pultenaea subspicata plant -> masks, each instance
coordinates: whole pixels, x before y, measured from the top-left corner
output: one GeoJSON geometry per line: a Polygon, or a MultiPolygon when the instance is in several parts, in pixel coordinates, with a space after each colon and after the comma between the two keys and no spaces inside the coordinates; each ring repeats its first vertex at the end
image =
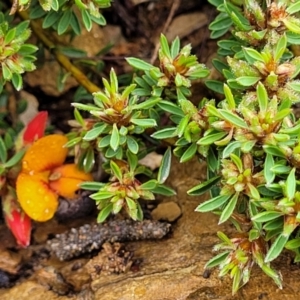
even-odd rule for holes
{"type": "MultiPolygon", "coordinates": [[[[299,142],[300,124],[293,114],[292,105],[297,103],[300,95],[300,82],[298,78],[300,59],[293,52],[299,43],[300,38],[299,1],[273,0],[210,0],[220,13],[209,26],[212,38],[219,38],[229,31],[227,38],[218,41],[220,58],[213,61],[214,67],[224,75],[224,82],[206,80],[206,86],[224,95],[224,99],[218,103],[214,100],[202,99],[197,106],[190,101],[192,81],[206,77],[210,71],[191,54],[191,48],[188,44],[181,49],[178,37],[170,45],[165,37],[161,35],[158,68],[138,58],[128,58],[127,62],[137,70],[132,84],[124,88],[120,87],[115,72],[111,71],[109,80],[103,79],[103,92],[90,82],[63,56],[63,52],[38,31],[35,21],[31,21],[31,26],[47,47],[52,49],[57,59],[94,97],[94,104],[73,103],[75,117],[74,128],[68,135],[68,143],[65,137],[50,136],[42,138],[32,145],[23,158],[22,169],[17,181],[29,180],[32,188],[42,185],[42,190],[51,191],[51,206],[47,206],[47,201],[42,203],[40,212],[26,206],[26,192],[19,186],[20,202],[33,218],[46,220],[52,216],[56,208],[57,194],[70,195],[75,191],[60,192],[55,181],[64,181],[70,172],[61,172],[67,146],[73,150],[78,167],[88,174],[99,160],[104,161],[103,167],[111,177],[107,183],[89,181],[81,184],[82,188],[94,191],[90,198],[95,199],[100,210],[98,221],[103,222],[111,213],[116,214],[124,208],[132,219],[137,220],[144,218],[139,199],[152,200],[155,193],[171,196],[175,192],[164,185],[170,169],[172,147],[175,155],[185,162],[196,156],[207,162],[208,180],[189,190],[189,195],[199,195],[209,190],[211,194],[211,199],[199,205],[195,211],[204,212],[212,211],[220,217],[220,223],[231,221],[238,231],[229,238],[222,232],[217,233],[222,242],[214,247],[216,251],[223,251],[207,263],[208,268],[219,266],[221,276],[228,274],[233,278],[233,293],[249,281],[252,267],[256,264],[281,287],[281,276],[269,264],[286,248],[295,252],[295,261],[300,261],[299,214],[300,191],[299,186],[300,147],[299,142]],[[149,139],[143,138],[149,134],[153,140],[165,140],[171,145],[166,152],[156,177],[138,161],[149,151],[149,139]],[[53,165],[47,163],[47,150],[40,157],[36,149],[47,142],[65,139],[59,143],[62,158],[53,165]],[[26,165],[37,155],[41,164],[37,167],[26,165]],[[143,173],[151,178],[143,184],[137,176],[143,173]],[[91,115],[84,119],[78,110],[85,110],[91,115]],[[51,210],[51,214],[42,215],[43,209],[51,210]],[[163,126],[162,119],[167,120],[167,126],[163,126]]],[[[15,1],[11,10],[12,14],[18,10],[23,19],[29,18],[23,10],[27,8],[31,19],[42,18],[43,26],[62,34],[69,30],[80,34],[80,23],[73,9],[77,7],[80,11],[84,26],[90,31],[93,22],[104,25],[105,21],[98,8],[109,6],[111,1],[49,1],[15,1]]],[[[2,74],[2,85],[10,80],[18,90],[21,86],[20,74],[33,68],[35,47],[22,46],[28,37],[27,22],[16,29],[8,28],[9,19],[3,15],[1,20],[4,25],[0,34],[3,51],[1,58],[2,74]],[[14,66],[15,59],[19,59],[22,69],[14,66]],[[15,32],[26,32],[21,38],[15,32]]],[[[87,175],[75,173],[76,189],[79,181],[89,179],[87,175]]]]}
{"type": "Polygon", "coordinates": [[[190,190],[188,194],[199,194],[211,188],[212,199],[199,205],[196,210],[202,212],[213,211],[220,215],[220,223],[230,219],[239,232],[230,238],[222,233],[217,234],[222,241],[215,249],[225,251],[208,262],[207,267],[220,266],[220,277],[229,273],[233,280],[233,293],[249,281],[252,265],[256,264],[281,287],[281,276],[271,267],[270,262],[280,255],[284,248],[295,250],[295,262],[299,261],[298,249],[299,245],[298,175],[299,123],[293,114],[292,105],[300,101],[298,76],[300,65],[299,57],[295,56],[288,46],[295,43],[300,33],[299,21],[297,14],[300,9],[300,1],[226,1],[210,1],[221,12],[210,25],[213,37],[219,37],[229,30],[232,34],[229,40],[219,40],[219,54],[227,59],[214,60],[214,65],[225,76],[226,84],[208,80],[207,85],[215,90],[224,93],[225,99],[216,107],[208,104],[207,109],[210,116],[216,118],[211,127],[228,135],[222,140],[215,140],[212,135],[211,146],[217,159],[208,159],[209,180],[190,190]]]}

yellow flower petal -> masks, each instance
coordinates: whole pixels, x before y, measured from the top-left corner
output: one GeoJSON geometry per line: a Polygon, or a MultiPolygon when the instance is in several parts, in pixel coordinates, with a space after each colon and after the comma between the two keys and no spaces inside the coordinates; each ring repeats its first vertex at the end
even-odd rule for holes
{"type": "Polygon", "coordinates": [[[80,179],[83,181],[92,181],[93,179],[92,175],[90,173],[86,173],[78,168],[76,164],[65,164],[61,166],[54,169],[53,168],[51,172],[50,179],[53,175],[53,177],[61,178],[59,177],[69,178],[80,179]]]}
{"type": "Polygon", "coordinates": [[[22,164],[23,171],[33,173],[37,172],[41,172],[52,169],[59,166],[63,164],[66,158],[68,151],[69,150],[63,147],[67,142],[69,140],[63,135],[54,134],[43,137],[35,142],[27,151],[23,158],[22,164]]]}
{"type": "Polygon", "coordinates": [[[25,173],[20,173],[17,179],[16,185],[16,189],[18,200],[21,206],[27,215],[34,220],[42,222],[51,219],[56,211],[58,206],[58,195],[53,191],[49,188],[45,174],[30,175],[25,173]]]}
{"type": "Polygon", "coordinates": [[[50,188],[58,194],[63,197],[70,199],[75,199],[77,196],[75,192],[80,189],[79,185],[84,181],[80,179],[70,178],[65,178],[63,177],[59,179],[54,181],[50,181],[49,184],[50,188]]]}

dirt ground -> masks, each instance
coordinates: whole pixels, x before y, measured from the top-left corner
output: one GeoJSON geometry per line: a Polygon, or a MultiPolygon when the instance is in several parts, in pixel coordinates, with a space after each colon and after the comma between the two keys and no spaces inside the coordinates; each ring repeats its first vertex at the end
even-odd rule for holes
{"type": "MultiPolygon", "coordinates": [[[[0,299],[5,300],[33,299],[38,300],[59,299],[100,300],[191,300],[220,299],[224,300],[253,299],[271,300],[298,299],[300,295],[299,279],[300,267],[293,263],[288,251],[273,263],[275,268],[281,272],[284,282],[284,290],[279,290],[269,277],[263,274],[260,269],[254,267],[250,282],[233,297],[231,293],[231,281],[229,277],[219,278],[217,268],[210,271],[204,270],[204,265],[213,256],[212,247],[218,242],[216,231],[225,231],[229,236],[233,229],[229,224],[218,226],[217,217],[211,214],[201,214],[194,211],[197,206],[209,197],[189,197],[185,192],[206,178],[206,166],[195,159],[181,166],[174,157],[170,178],[167,183],[176,190],[177,195],[169,198],[160,198],[150,207],[150,211],[160,203],[171,203],[173,207],[161,212],[161,219],[166,215],[172,219],[172,230],[163,240],[129,242],[125,243],[125,253],[130,259],[122,262],[127,272],[118,274],[97,274],[97,265],[93,257],[96,252],[62,263],[54,256],[49,254],[46,242],[56,234],[95,221],[95,214],[91,213],[77,219],[66,222],[56,219],[44,224],[35,224],[32,245],[27,249],[18,249],[4,224],[0,224],[0,299]]],[[[87,51],[88,58],[95,57],[103,62],[103,67],[99,73],[89,70],[95,83],[101,85],[101,76],[106,76],[112,66],[118,74],[125,74],[132,70],[125,63],[124,58],[130,56],[156,61],[158,40],[161,32],[165,33],[170,40],[177,36],[181,38],[182,44],[191,43],[195,54],[211,69],[211,59],[216,56],[216,42],[209,39],[208,25],[215,16],[215,9],[204,1],[194,0],[185,1],[175,0],[156,1],[140,0],[115,0],[112,8],[104,13],[108,23],[104,29],[96,27],[90,33],[84,32],[82,36],[74,39],[73,44],[87,51]],[[115,44],[108,52],[97,57],[97,53],[109,43],[115,44]]],[[[69,129],[66,121],[73,118],[71,106],[78,83],[69,78],[61,91],[57,91],[56,80],[60,68],[53,59],[49,58],[46,64],[40,65],[34,73],[25,75],[25,91],[38,99],[39,109],[49,111],[51,122],[58,130],[65,131],[69,129]]],[[[193,85],[193,101],[197,102],[204,97],[218,97],[204,87],[204,83],[200,81],[193,85]]],[[[210,78],[219,77],[212,68],[210,78]]],[[[123,76],[124,83],[129,79],[123,76]]]]}

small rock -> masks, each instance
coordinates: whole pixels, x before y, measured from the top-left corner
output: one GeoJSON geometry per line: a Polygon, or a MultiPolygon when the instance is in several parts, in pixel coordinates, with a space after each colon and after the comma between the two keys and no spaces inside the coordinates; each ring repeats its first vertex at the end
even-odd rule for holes
{"type": "Polygon", "coordinates": [[[81,292],[84,288],[90,281],[90,274],[86,271],[85,266],[88,261],[88,259],[79,259],[74,262],[75,261],[71,261],[66,263],[67,265],[60,269],[60,272],[64,279],[66,283],[70,284],[75,292],[81,292]]]}
{"type": "Polygon", "coordinates": [[[91,193],[83,192],[82,192],[77,199],[70,199],[60,198],[59,201],[59,205],[57,211],[55,215],[57,217],[59,221],[64,221],[74,219],[82,218],[88,215],[93,212],[96,208],[96,206],[95,201],[90,198],[89,195],[91,193]]]}
{"type": "Polygon", "coordinates": [[[3,271],[0,268],[0,290],[1,288],[5,288],[9,287],[10,283],[10,276],[7,272],[3,271]]]}
{"type": "Polygon", "coordinates": [[[161,203],[153,210],[151,214],[154,220],[164,220],[170,222],[172,222],[179,218],[181,215],[181,209],[177,203],[175,202],[168,202],[164,203],[161,203]]]}
{"type": "Polygon", "coordinates": [[[22,259],[20,254],[11,252],[6,250],[2,250],[1,252],[0,250],[0,269],[6,272],[13,274],[17,274],[20,267],[21,261],[22,259]]]}
{"type": "Polygon", "coordinates": [[[155,170],[156,169],[161,165],[161,160],[162,162],[163,155],[159,154],[155,152],[151,152],[148,154],[143,158],[139,160],[139,162],[140,164],[150,168],[151,170],[155,170]]]}
{"type": "Polygon", "coordinates": [[[37,271],[35,276],[36,276],[37,281],[42,285],[47,287],[60,295],[66,295],[70,290],[71,286],[67,283],[65,281],[61,274],[57,272],[55,268],[49,266],[49,267],[44,268],[37,271]]]}

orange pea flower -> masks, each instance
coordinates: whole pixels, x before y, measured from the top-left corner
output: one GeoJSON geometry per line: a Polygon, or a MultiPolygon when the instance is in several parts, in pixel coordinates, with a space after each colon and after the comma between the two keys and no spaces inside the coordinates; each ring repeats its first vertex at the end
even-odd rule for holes
{"type": "MultiPolygon", "coordinates": [[[[18,202],[15,190],[12,186],[9,185],[6,179],[6,176],[0,176],[0,189],[2,201],[3,214],[7,225],[11,232],[14,236],[18,245],[22,247],[26,247],[30,244],[31,230],[31,220],[27,214],[23,211],[18,202]]],[[[46,111],[41,111],[31,120],[17,138],[15,142],[15,152],[19,151],[25,147],[27,147],[36,140],[43,136],[46,125],[48,114],[46,111]]],[[[19,173],[19,169],[16,165],[16,169],[19,173]]],[[[14,174],[13,173],[11,168],[10,175],[14,174]]]]}
{"type": "Polygon", "coordinates": [[[79,184],[85,181],[89,181],[93,180],[92,176],[78,169],[75,164],[63,164],[67,156],[68,150],[64,146],[68,140],[64,135],[54,134],[40,138],[29,147],[22,160],[22,170],[17,179],[16,186],[16,190],[19,203],[28,216],[34,220],[42,222],[51,219],[57,210],[59,195],[70,199],[76,198],[76,192],[79,188],[79,184]]]}

